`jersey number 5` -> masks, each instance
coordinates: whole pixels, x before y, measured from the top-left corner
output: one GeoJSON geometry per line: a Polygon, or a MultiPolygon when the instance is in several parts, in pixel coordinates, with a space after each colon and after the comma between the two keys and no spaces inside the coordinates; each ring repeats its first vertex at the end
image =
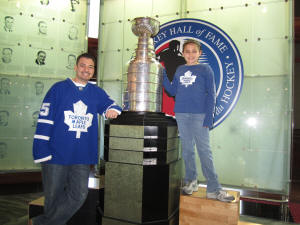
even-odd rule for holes
{"type": "Polygon", "coordinates": [[[40,110],[40,115],[43,116],[48,116],[49,112],[50,103],[43,103],[40,110]]]}

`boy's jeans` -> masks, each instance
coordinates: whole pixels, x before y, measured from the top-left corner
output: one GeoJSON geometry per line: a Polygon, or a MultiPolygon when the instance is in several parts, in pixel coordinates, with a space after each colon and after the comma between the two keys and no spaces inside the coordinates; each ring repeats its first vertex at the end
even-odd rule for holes
{"type": "Polygon", "coordinates": [[[198,155],[200,159],[201,164],[202,172],[207,182],[207,192],[215,192],[221,189],[221,186],[218,181],[218,177],[215,171],[212,154],[210,147],[209,140],[209,128],[203,127],[204,117],[205,119],[205,114],[180,113],[176,113],[176,119],[179,131],[180,139],[182,147],[182,156],[184,160],[185,164],[185,176],[184,181],[189,182],[197,179],[197,175],[198,176],[196,167],[195,158],[194,144],[196,144],[198,155]]]}

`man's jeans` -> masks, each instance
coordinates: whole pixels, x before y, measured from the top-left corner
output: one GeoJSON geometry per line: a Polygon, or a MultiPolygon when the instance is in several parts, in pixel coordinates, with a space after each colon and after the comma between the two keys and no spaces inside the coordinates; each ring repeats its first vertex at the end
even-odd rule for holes
{"type": "Polygon", "coordinates": [[[221,186],[218,181],[218,177],[215,171],[212,154],[210,147],[209,138],[209,128],[203,127],[204,117],[205,119],[205,114],[180,113],[176,113],[176,119],[179,131],[180,139],[182,147],[182,156],[184,160],[185,164],[185,176],[184,181],[189,182],[197,179],[198,176],[196,167],[194,145],[196,144],[198,155],[200,159],[201,164],[202,172],[207,182],[207,192],[214,192],[220,190],[221,186]]]}
{"type": "Polygon", "coordinates": [[[44,209],[44,214],[33,218],[33,225],[64,225],[76,212],[80,208],[84,202],[87,196],[88,192],[88,181],[90,169],[90,165],[62,165],[42,163],[42,174],[44,194],[45,198],[44,209]]]}

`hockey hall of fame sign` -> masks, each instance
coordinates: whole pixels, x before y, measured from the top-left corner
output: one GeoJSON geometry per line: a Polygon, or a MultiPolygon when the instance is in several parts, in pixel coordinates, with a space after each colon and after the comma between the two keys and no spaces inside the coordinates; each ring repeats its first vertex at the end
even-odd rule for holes
{"type": "MultiPolygon", "coordinates": [[[[161,25],[159,33],[153,38],[154,42],[155,52],[160,62],[165,68],[169,79],[172,80],[177,67],[177,66],[185,63],[182,54],[182,46],[184,41],[188,39],[193,39],[200,42],[202,47],[202,54],[199,60],[200,63],[205,63],[210,65],[214,73],[215,78],[216,90],[217,95],[213,127],[217,127],[231,112],[238,100],[242,89],[243,81],[243,65],[241,57],[236,46],[229,36],[222,30],[220,28],[209,22],[197,19],[178,19],[161,25]]],[[[163,112],[168,111],[166,108],[166,101],[174,101],[173,98],[167,97],[165,93],[163,95],[163,112]]]]}

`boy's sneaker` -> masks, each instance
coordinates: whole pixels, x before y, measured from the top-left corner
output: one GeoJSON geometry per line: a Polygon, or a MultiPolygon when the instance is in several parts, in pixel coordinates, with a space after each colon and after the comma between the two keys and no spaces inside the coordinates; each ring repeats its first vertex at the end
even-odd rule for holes
{"type": "Polygon", "coordinates": [[[224,190],[220,190],[216,192],[208,192],[207,194],[207,198],[211,199],[215,199],[223,202],[231,202],[236,199],[235,198],[234,196],[230,195],[225,191],[224,190]]]}
{"type": "Polygon", "coordinates": [[[189,182],[182,188],[183,194],[190,195],[194,192],[198,191],[198,185],[197,180],[192,180],[194,181],[189,182]]]}

